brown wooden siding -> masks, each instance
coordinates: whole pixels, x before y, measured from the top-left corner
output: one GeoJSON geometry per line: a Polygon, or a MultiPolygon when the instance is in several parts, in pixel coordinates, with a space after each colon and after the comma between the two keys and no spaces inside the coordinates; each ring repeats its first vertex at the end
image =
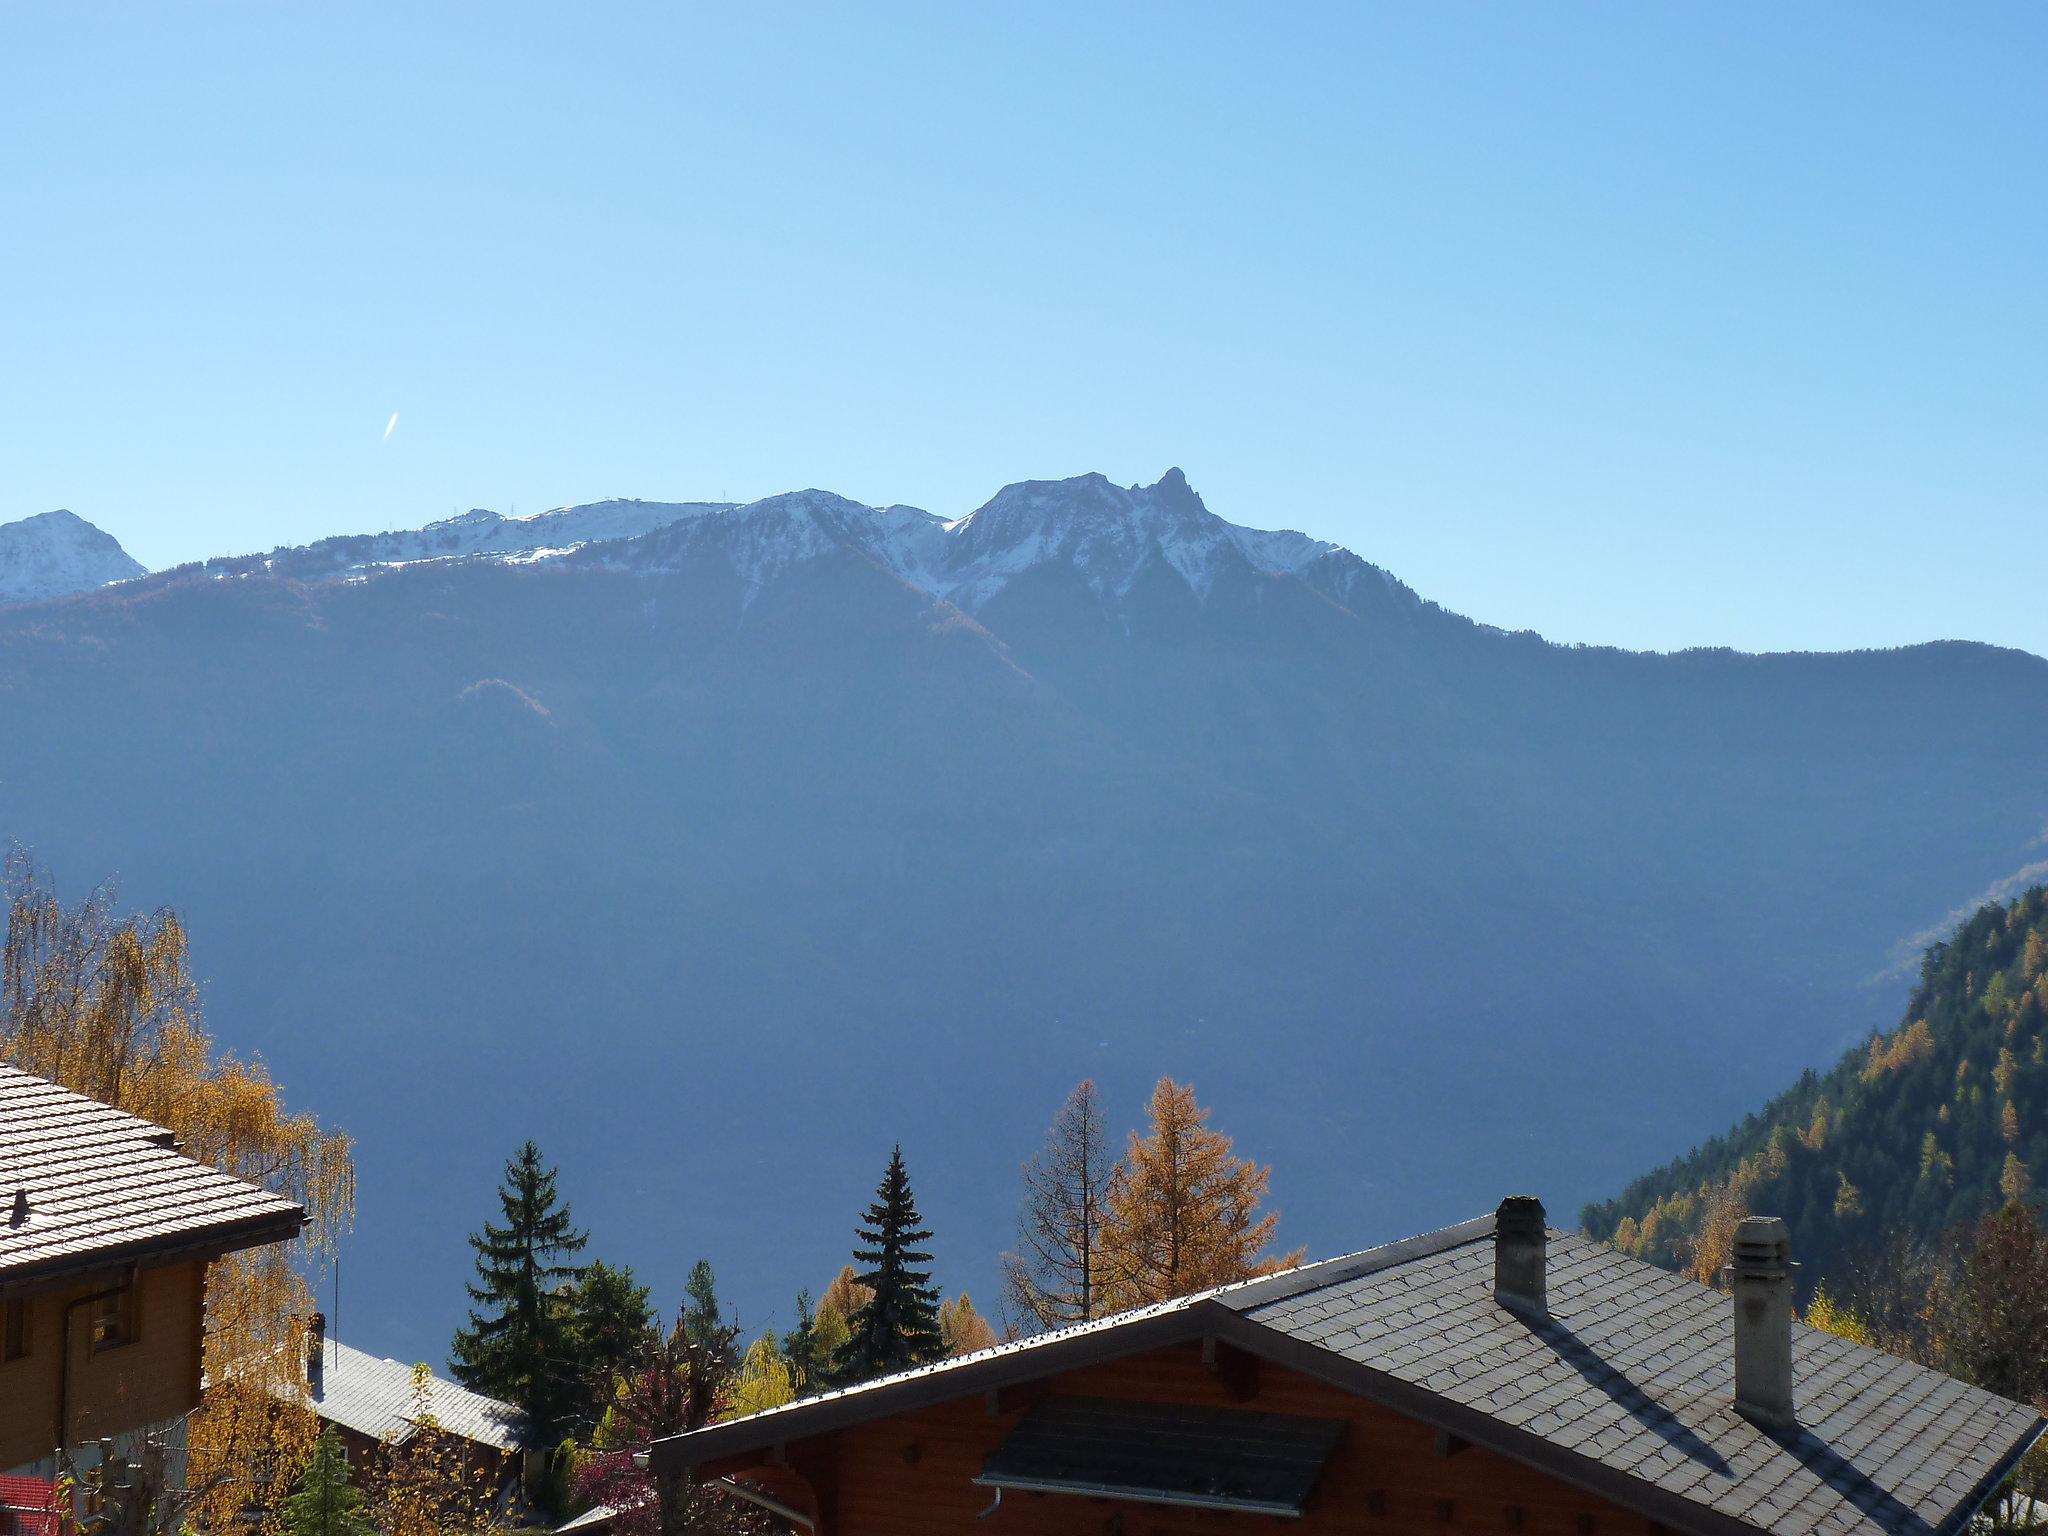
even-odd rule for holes
{"type": "MultiPolygon", "coordinates": [[[[205,1263],[196,1261],[142,1270],[136,1303],[137,1337],[133,1342],[94,1353],[90,1346],[91,1307],[80,1306],[72,1315],[68,1438],[72,1446],[177,1417],[196,1405],[200,1383],[205,1263]]],[[[0,1362],[0,1469],[18,1466],[47,1455],[54,1449],[64,1309],[70,1302],[105,1287],[105,1280],[28,1296],[29,1353],[24,1359],[0,1362]]]]}
{"type": "MultiPolygon", "coordinates": [[[[1220,1369],[1204,1363],[1200,1344],[1190,1343],[1089,1367],[1003,1393],[994,1408],[981,1395],[861,1425],[787,1448],[789,1470],[754,1469],[786,1495],[813,1494],[822,1517],[820,1536],[937,1536],[942,1533],[1012,1536],[1222,1536],[1238,1532],[1415,1536],[1476,1532],[1497,1536],[1654,1536],[1644,1518],[1485,1449],[1444,1444],[1430,1427],[1293,1372],[1226,1356],[1220,1369]],[[1034,1397],[1047,1392],[1245,1408],[1346,1420],[1348,1428],[1305,1517],[1299,1521],[1052,1494],[1005,1493],[1000,1511],[977,1521],[994,1493],[971,1483],[987,1455],[1020,1420],[1034,1397]]],[[[706,1474],[743,1470],[731,1463],[706,1474]]]]}

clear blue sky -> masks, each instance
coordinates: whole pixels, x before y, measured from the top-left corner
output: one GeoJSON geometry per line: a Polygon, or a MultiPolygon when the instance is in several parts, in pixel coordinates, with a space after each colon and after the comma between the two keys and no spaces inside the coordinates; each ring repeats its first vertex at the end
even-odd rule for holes
{"type": "Polygon", "coordinates": [[[0,520],[68,505],[153,564],[426,520],[475,504],[524,511],[610,495],[745,498],[809,484],[961,514],[1008,480],[1098,469],[1128,482],[1179,464],[1225,517],[1336,537],[1456,610],[1560,638],[1644,646],[1845,647],[1964,635],[2048,652],[2048,16],[2042,5],[1055,5],[91,5],[0,8],[0,520]]]}

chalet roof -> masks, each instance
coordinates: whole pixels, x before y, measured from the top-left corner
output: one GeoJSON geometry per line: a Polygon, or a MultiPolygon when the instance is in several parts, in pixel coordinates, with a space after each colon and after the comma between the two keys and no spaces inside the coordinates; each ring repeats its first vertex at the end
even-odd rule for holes
{"type": "Polygon", "coordinates": [[[154,1261],[184,1252],[217,1254],[290,1238],[303,1224],[303,1209],[294,1202],[180,1154],[169,1130],[11,1067],[0,1065],[0,1285],[12,1289],[119,1264],[154,1261]]]}
{"type": "Polygon", "coordinates": [[[1731,1298],[1572,1233],[1548,1232],[1548,1319],[1505,1308],[1495,1299],[1491,1216],[1414,1239],[1050,1333],[658,1442],[654,1455],[671,1466],[697,1465],[889,1414],[1189,1339],[1213,1338],[1403,1412],[1469,1443],[1486,1446],[1682,1531],[1727,1536],[1763,1531],[1831,1536],[1952,1536],[2045,1426],[2036,1411],[1876,1350],[1795,1324],[1796,1430],[1770,1431],[1734,1411],[1731,1298]]]}
{"type": "MultiPolygon", "coordinates": [[[[414,1366],[375,1356],[328,1338],[324,1339],[321,1372],[309,1386],[308,1403],[321,1419],[370,1438],[401,1444],[417,1431],[417,1404],[413,1384],[414,1366]]],[[[425,1406],[440,1431],[505,1452],[527,1444],[527,1421],[519,1409],[435,1375],[428,1376],[425,1406]]]]}

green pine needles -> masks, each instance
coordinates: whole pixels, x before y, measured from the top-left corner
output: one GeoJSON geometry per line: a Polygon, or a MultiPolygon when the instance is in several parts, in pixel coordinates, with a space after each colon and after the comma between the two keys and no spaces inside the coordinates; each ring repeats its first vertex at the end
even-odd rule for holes
{"type": "Polygon", "coordinates": [[[451,1345],[452,1372],[463,1385],[514,1404],[527,1413],[539,1438],[549,1438],[576,1414],[583,1391],[575,1358],[572,1312],[555,1290],[579,1284],[586,1270],[572,1261],[587,1243],[587,1235],[573,1228],[568,1207],[557,1198],[555,1169],[543,1166],[538,1146],[529,1139],[507,1165],[499,1194],[504,1224],[488,1223],[469,1240],[476,1254],[477,1283],[467,1287],[472,1302],[468,1327],[458,1330],[451,1345]]]}
{"type": "Polygon", "coordinates": [[[874,1295],[848,1318],[850,1336],[833,1359],[833,1383],[845,1386],[940,1359],[945,1352],[939,1321],[939,1291],[930,1281],[930,1254],[915,1247],[932,1235],[922,1227],[898,1145],[857,1235],[866,1246],[856,1249],[853,1257],[868,1268],[857,1277],[874,1295]]]}
{"type": "Polygon", "coordinates": [[[362,1510],[362,1494],[350,1484],[347,1460],[336,1431],[331,1426],[317,1441],[312,1458],[282,1508],[285,1529],[293,1536],[376,1536],[375,1527],[362,1510]]]}

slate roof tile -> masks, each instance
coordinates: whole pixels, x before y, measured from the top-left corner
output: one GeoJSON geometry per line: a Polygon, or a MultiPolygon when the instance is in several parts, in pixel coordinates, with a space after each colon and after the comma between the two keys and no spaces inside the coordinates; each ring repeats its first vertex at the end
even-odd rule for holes
{"type": "MultiPolygon", "coordinates": [[[[1339,1281],[1313,1292],[1322,1315],[1348,1325],[1325,1336],[1323,1346],[1468,1408],[1536,1434],[1558,1449],[1649,1482],[1717,1513],[1779,1533],[1933,1533],[2038,1421],[2032,1411],[1908,1362],[1797,1326],[1794,1359],[1803,1433],[1777,1438],[1732,1411],[1732,1332],[1728,1297],[1577,1236],[1553,1231],[1548,1240],[1549,1321],[1526,1322],[1492,1297],[1492,1244],[1483,1237],[1403,1258],[1391,1269],[1339,1281]],[[1430,1317],[1422,1323],[1387,1303],[1387,1297],[1429,1296],[1430,1317]],[[1431,1328],[1428,1342],[1412,1337],[1417,1325],[1431,1328]]],[[[1230,1301],[1254,1320],[1292,1334],[1289,1311],[1301,1297],[1262,1308],[1254,1287],[1230,1301]]]]}
{"type": "Polygon", "coordinates": [[[181,1154],[166,1129],[12,1067],[0,1065],[0,1199],[12,1207],[17,1189],[26,1195],[27,1217],[18,1223],[0,1218],[0,1280],[56,1274],[144,1256],[149,1248],[177,1248],[218,1238],[232,1247],[290,1236],[303,1214],[296,1203],[181,1154]]]}

